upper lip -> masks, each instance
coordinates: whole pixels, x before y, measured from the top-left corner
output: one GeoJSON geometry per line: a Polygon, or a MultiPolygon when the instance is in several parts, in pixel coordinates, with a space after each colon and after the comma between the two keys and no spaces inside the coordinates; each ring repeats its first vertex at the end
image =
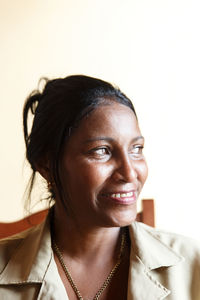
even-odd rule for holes
{"type": "Polygon", "coordinates": [[[119,190],[121,191],[117,190],[118,191],[114,190],[116,191],[103,192],[102,195],[106,195],[117,194],[122,194],[126,193],[124,194],[129,193],[131,192],[136,193],[136,190],[132,189],[130,190],[119,190]]]}

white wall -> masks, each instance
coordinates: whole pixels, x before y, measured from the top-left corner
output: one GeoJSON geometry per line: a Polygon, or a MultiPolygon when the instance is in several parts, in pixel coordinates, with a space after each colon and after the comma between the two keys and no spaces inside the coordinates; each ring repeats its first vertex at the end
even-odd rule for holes
{"type": "MultiPolygon", "coordinates": [[[[95,0],[0,0],[0,43],[1,47],[0,64],[1,68],[0,77],[1,86],[0,127],[1,146],[0,151],[0,192],[0,221],[10,221],[21,218],[24,214],[22,197],[27,177],[27,168],[23,174],[24,154],[21,113],[24,100],[31,90],[37,86],[38,79],[42,76],[55,77],[78,73],[99,77],[117,84],[134,102],[139,118],[143,134],[146,138],[146,155],[149,166],[149,177],[141,197],[156,199],[157,227],[200,238],[198,227],[200,204],[199,185],[200,173],[200,147],[199,136],[200,120],[199,115],[200,83],[200,12],[199,1],[189,0],[103,0],[99,1],[95,0]]],[[[36,205],[33,210],[40,209],[36,205]]]]}

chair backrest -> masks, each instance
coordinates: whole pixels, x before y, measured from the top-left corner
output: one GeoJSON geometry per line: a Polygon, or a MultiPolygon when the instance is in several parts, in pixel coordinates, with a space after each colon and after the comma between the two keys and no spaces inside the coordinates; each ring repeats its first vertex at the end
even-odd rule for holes
{"type": "Polygon", "coordinates": [[[29,216],[25,218],[18,221],[13,222],[9,223],[5,222],[0,222],[0,239],[8,237],[16,234],[26,230],[34,226],[39,224],[44,220],[48,213],[48,209],[47,209],[40,211],[29,216]]]}
{"type": "Polygon", "coordinates": [[[150,226],[155,227],[155,213],[154,200],[152,199],[143,199],[142,202],[142,208],[141,212],[138,213],[137,216],[136,220],[150,226]]]}
{"type": "MultiPolygon", "coordinates": [[[[21,220],[14,222],[10,223],[0,222],[0,239],[5,238],[10,236],[21,232],[41,223],[44,220],[48,213],[48,209],[47,209],[40,211],[29,216],[21,220]]],[[[145,199],[143,200],[142,201],[142,210],[139,214],[138,212],[137,218],[136,220],[144,223],[153,227],[155,226],[154,202],[154,200],[152,199],[145,199]]]]}

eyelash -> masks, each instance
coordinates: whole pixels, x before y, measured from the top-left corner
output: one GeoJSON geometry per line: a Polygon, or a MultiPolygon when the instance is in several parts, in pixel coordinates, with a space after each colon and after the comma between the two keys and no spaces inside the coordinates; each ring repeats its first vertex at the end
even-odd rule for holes
{"type": "MultiPolygon", "coordinates": [[[[107,147],[103,146],[105,147],[98,147],[90,150],[89,153],[94,156],[96,155],[96,157],[101,158],[103,158],[108,155],[111,155],[111,150],[107,147]],[[103,151],[104,149],[104,153],[98,153],[98,151],[103,151]]],[[[142,155],[142,151],[144,147],[143,145],[134,145],[130,152],[130,154],[136,157],[136,158],[141,156],[142,155]],[[138,149],[137,153],[133,152],[137,149],[138,149]]]]}
{"type": "Polygon", "coordinates": [[[101,156],[103,156],[107,154],[110,154],[110,150],[106,147],[97,147],[99,148],[95,148],[90,151],[90,153],[96,155],[94,154],[101,156]],[[101,151],[99,150],[104,150],[108,152],[106,153],[100,154],[96,152],[101,151]]]}
{"type": "Polygon", "coordinates": [[[133,153],[138,155],[142,154],[142,151],[144,147],[143,145],[137,145],[133,147],[134,151],[135,149],[139,149],[139,153],[133,153]]]}

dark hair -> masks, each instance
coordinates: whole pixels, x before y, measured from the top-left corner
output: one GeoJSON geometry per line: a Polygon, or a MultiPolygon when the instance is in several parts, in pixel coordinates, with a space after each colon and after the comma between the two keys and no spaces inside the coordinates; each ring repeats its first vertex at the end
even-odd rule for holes
{"type": "MultiPolygon", "coordinates": [[[[55,184],[58,190],[60,198],[63,198],[62,188],[58,170],[61,153],[64,142],[70,135],[74,127],[78,126],[79,121],[97,107],[103,103],[109,104],[113,101],[120,103],[130,108],[136,115],[132,102],[120,90],[109,83],[99,79],[81,75],[75,75],[67,77],[50,80],[45,79],[46,83],[42,93],[38,90],[32,92],[25,102],[23,112],[23,119],[24,137],[26,145],[26,157],[32,169],[32,175],[30,181],[29,197],[33,187],[38,164],[48,158],[51,165],[51,172],[52,180],[55,184]],[[32,127],[28,134],[28,116],[30,111],[34,117],[32,127]]],[[[50,191],[50,198],[54,197],[53,188],[50,191]]]]}

